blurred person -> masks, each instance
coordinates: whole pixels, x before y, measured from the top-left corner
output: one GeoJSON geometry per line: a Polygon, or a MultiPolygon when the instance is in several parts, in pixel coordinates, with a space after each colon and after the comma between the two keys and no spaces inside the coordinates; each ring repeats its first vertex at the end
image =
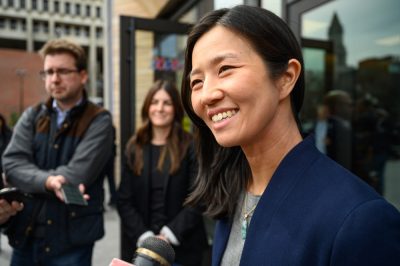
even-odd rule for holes
{"type": "Polygon", "coordinates": [[[109,158],[112,145],[112,121],[110,113],[88,100],[85,85],[88,79],[86,55],[82,47],[68,40],[56,39],[47,42],[40,51],[44,64],[41,73],[49,97],[47,101],[27,109],[16,124],[12,138],[3,156],[3,170],[9,184],[34,195],[35,198],[25,201],[23,210],[11,218],[5,231],[13,248],[11,266],[35,265],[54,266],[63,265],[90,266],[94,243],[104,235],[103,210],[104,191],[103,193],[104,171],[103,167],[109,158]],[[88,200],[88,206],[66,205],[60,188],[66,183],[74,185],[85,184],[88,200]]]}
{"type": "Polygon", "coordinates": [[[304,74],[301,50],[295,37],[285,22],[273,13],[261,8],[248,6],[237,6],[230,9],[221,9],[210,12],[193,27],[187,39],[182,87],[182,99],[185,109],[197,128],[199,140],[198,150],[199,162],[199,171],[193,191],[186,204],[205,204],[206,214],[218,219],[213,242],[212,265],[338,265],[398,265],[400,258],[400,212],[357,177],[320,152],[315,146],[312,137],[304,139],[301,134],[298,115],[302,104],[304,92],[304,74]]]}
{"type": "Polygon", "coordinates": [[[350,170],[352,169],[352,156],[353,148],[351,118],[352,120],[352,101],[350,96],[347,92],[340,90],[330,90],[325,96],[323,101],[325,106],[327,107],[327,124],[328,126],[326,136],[326,154],[331,158],[346,168],[350,170]]]}
{"type": "Polygon", "coordinates": [[[2,161],[1,157],[9,142],[11,138],[12,133],[11,129],[7,126],[6,120],[2,114],[0,114],[0,189],[4,187],[2,176],[2,171],[3,173],[2,166],[2,161]]]}
{"type": "Polygon", "coordinates": [[[358,98],[355,110],[354,125],[355,144],[356,149],[353,156],[353,171],[369,184],[377,190],[383,196],[384,190],[385,166],[393,151],[394,137],[392,133],[393,131],[393,121],[395,121],[386,110],[379,106],[378,101],[371,99],[368,97],[363,97],[359,99],[358,98]]]}
{"type": "Polygon", "coordinates": [[[328,109],[326,105],[320,104],[317,108],[317,119],[314,126],[315,143],[318,150],[325,154],[327,153],[327,149],[326,146],[328,141],[327,137],[328,131],[328,109]]]}
{"type": "Polygon", "coordinates": [[[113,141],[111,153],[111,156],[107,162],[105,168],[105,174],[107,178],[107,182],[108,184],[110,197],[108,202],[108,206],[115,208],[116,207],[117,197],[117,193],[115,179],[115,166],[116,148],[115,137],[116,131],[115,133],[115,128],[113,125],[113,141]]]}
{"type": "Polygon", "coordinates": [[[196,208],[182,207],[189,192],[197,171],[197,164],[191,135],[182,129],[183,111],[178,91],[171,81],[157,80],[147,94],[141,111],[142,125],[127,143],[125,163],[119,188],[117,205],[122,224],[122,259],[131,263],[134,251],[146,238],[155,235],[169,242],[175,250],[175,265],[201,265],[203,251],[207,244],[202,214],[196,208]]]}

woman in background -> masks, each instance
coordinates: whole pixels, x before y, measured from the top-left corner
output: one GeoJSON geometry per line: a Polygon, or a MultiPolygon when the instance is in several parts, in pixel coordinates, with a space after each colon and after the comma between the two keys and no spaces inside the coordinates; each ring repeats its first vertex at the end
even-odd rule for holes
{"type": "Polygon", "coordinates": [[[127,143],[125,163],[119,188],[117,205],[122,224],[123,239],[122,256],[123,260],[130,262],[135,250],[147,237],[156,235],[167,241],[174,247],[176,255],[176,265],[201,265],[203,251],[207,243],[202,213],[193,208],[183,206],[197,172],[197,164],[193,147],[192,136],[182,129],[183,110],[180,100],[179,93],[173,83],[163,80],[155,82],[147,94],[142,109],[142,125],[127,143]]]}

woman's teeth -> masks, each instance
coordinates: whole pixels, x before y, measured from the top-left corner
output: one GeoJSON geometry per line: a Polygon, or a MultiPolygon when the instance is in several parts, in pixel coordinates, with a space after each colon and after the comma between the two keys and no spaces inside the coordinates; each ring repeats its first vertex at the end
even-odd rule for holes
{"type": "Polygon", "coordinates": [[[212,117],[213,122],[218,122],[224,119],[229,118],[236,114],[236,111],[234,110],[230,111],[229,111],[216,114],[213,116],[212,117]]]}

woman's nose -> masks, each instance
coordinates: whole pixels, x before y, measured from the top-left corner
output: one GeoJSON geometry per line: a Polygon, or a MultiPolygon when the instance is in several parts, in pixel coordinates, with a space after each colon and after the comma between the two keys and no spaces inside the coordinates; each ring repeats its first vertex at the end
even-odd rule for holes
{"type": "Polygon", "coordinates": [[[211,105],[217,102],[223,98],[224,96],[224,94],[222,90],[214,83],[208,82],[210,83],[204,83],[201,95],[200,94],[201,99],[200,100],[203,105],[211,105]]]}
{"type": "Polygon", "coordinates": [[[160,102],[160,103],[157,104],[157,109],[158,111],[162,111],[164,108],[164,104],[160,102]]]}

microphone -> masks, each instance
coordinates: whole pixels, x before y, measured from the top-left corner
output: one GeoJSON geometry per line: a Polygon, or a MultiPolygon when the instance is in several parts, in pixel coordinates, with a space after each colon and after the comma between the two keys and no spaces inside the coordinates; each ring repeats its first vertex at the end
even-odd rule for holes
{"type": "Polygon", "coordinates": [[[149,237],[145,239],[140,247],[136,249],[135,255],[132,263],[136,266],[171,266],[174,261],[175,257],[175,253],[173,247],[165,241],[159,238],[155,237],[149,237]]]}

